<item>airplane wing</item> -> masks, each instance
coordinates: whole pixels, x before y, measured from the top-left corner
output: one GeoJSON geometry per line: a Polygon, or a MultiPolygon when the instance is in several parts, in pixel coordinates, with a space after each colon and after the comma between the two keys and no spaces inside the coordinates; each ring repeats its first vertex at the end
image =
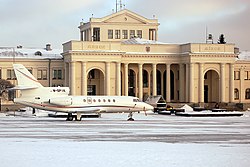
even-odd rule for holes
{"type": "Polygon", "coordinates": [[[102,111],[100,108],[74,108],[72,112],[70,113],[98,113],[102,111]]]}

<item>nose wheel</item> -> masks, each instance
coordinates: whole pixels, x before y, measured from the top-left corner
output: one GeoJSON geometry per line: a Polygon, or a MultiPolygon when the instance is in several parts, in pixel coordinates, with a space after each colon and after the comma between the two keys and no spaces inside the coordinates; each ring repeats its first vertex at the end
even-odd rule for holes
{"type": "Polygon", "coordinates": [[[72,113],[68,113],[68,115],[66,121],[73,121],[74,117],[73,117],[72,113]]]}
{"type": "Polygon", "coordinates": [[[133,113],[131,111],[128,116],[127,122],[128,121],[134,121],[133,117],[133,113]]]}

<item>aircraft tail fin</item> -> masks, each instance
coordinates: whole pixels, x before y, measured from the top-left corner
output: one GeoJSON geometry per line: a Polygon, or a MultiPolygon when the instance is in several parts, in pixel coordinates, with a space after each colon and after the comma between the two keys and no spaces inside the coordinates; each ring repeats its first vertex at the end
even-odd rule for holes
{"type": "Polygon", "coordinates": [[[43,87],[31,73],[21,64],[13,64],[14,71],[17,78],[18,83],[17,87],[13,88],[16,89],[22,90],[27,89],[32,89],[39,88],[43,87]]]}

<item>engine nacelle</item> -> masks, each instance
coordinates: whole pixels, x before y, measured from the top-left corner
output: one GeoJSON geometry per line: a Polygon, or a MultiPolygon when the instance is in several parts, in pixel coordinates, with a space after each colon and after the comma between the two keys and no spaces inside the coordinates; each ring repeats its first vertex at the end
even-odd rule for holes
{"type": "Polygon", "coordinates": [[[55,97],[57,98],[53,98],[49,99],[49,103],[52,104],[64,106],[67,106],[72,105],[72,98],[70,97],[55,97]]]}

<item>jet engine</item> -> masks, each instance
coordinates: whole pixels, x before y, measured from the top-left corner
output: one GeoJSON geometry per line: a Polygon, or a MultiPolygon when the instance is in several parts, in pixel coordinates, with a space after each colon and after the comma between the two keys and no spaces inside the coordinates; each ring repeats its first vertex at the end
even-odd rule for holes
{"type": "Polygon", "coordinates": [[[52,104],[64,106],[67,106],[72,105],[72,98],[70,97],[56,97],[58,98],[53,98],[49,99],[49,103],[52,104]]]}

